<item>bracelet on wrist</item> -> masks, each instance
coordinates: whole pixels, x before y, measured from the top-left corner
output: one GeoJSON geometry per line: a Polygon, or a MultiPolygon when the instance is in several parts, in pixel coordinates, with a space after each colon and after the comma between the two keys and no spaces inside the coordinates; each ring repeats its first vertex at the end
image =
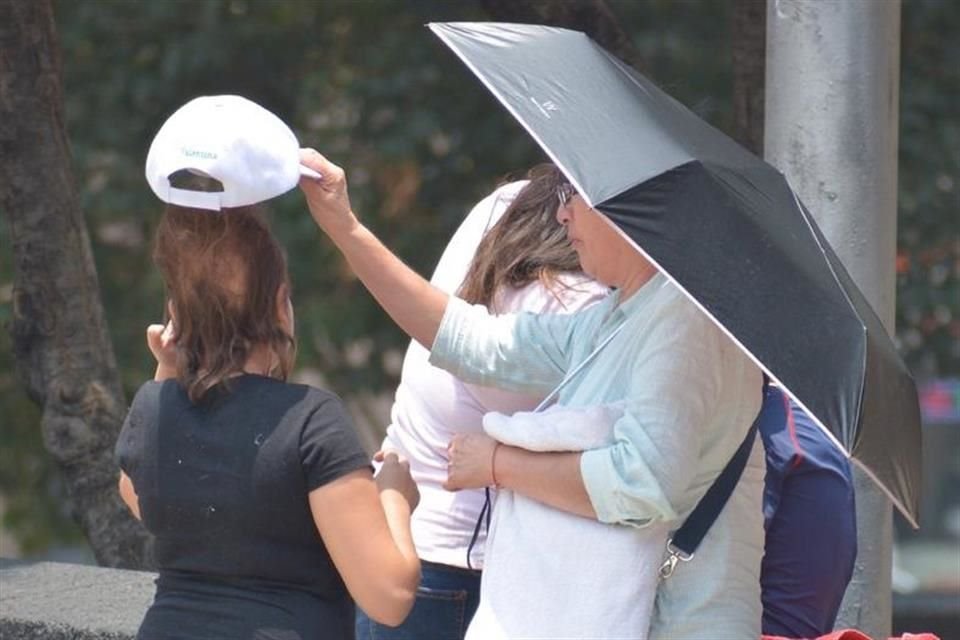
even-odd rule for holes
{"type": "Polygon", "coordinates": [[[497,479],[496,472],[496,460],[498,451],[502,443],[496,442],[492,453],[491,460],[491,476],[494,487],[500,488],[500,484],[497,479]]]}

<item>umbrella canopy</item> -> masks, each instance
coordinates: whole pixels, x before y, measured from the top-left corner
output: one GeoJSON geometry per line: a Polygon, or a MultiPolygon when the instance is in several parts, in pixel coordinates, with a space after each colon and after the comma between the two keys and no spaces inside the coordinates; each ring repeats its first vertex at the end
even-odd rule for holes
{"type": "Polygon", "coordinates": [[[433,23],[429,27],[460,57],[560,167],[586,201],[616,225],[633,245],[673,281],[810,414],[830,438],[880,485],[907,519],[917,527],[920,478],[920,411],[915,384],[883,326],[834,253],[810,215],[779,171],[735,143],[580,32],[543,26],[488,23],[433,23]]]}

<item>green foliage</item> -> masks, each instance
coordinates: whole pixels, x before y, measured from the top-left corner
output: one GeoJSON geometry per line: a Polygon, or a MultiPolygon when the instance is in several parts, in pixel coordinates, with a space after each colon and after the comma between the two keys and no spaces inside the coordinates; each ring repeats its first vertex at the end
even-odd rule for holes
{"type": "Polygon", "coordinates": [[[900,348],[915,376],[924,378],[940,375],[960,376],[960,118],[957,114],[957,101],[960,96],[960,43],[960,5],[949,0],[910,0],[904,4],[901,64],[901,104],[898,246],[897,333],[900,348]]]}
{"type": "MultiPolygon", "coordinates": [[[[238,93],[264,105],[292,124],[303,144],[315,147],[347,170],[354,207],[383,240],[421,273],[428,273],[464,212],[507,172],[521,170],[543,158],[534,143],[450,52],[422,25],[431,20],[487,20],[476,2],[443,0],[193,0],[87,0],[58,0],[55,7],[64,64],[67,123],[82,206],[89,226],[109,323],[128,398],[153,369],[143,338],[145,325],[161,318],[163,292],[150,260],[150,239],[161,209],[143,180],[143,163],[150,140],[168,114],[188,99],[201,94],[238,93]]],[[[954,106],[958,88],[956,61],[960,5],[946,0],[911,0],[904,5],[904,30],[901,249],[912,265],[900,278],[898,322],[909,359],[926,373],[960,374],[956,350],[958,307],[956,210],[959,177],[960,124],[954,106]],[[953,319],[926,331],[930,315],[941,319],[944,306],[953,319]],[[949,267],[945,280],[933,272],[940,263],[949,267]],[[943,253],[945,262],[923,257],[943,253]]],[[[309,217],[297,191],[272,203],[272,224],[289,252],[300,345],[299,367],[319,373],[336,392],[390,389],[398,380],[386,354],[400,354],[407,341],[352,276],[309,217]]],[[[730,2],[607,0],[637,48],[645,74],[721,129],[731,123],[730,2]]],[[[58,484],[39,442],[38,413],[20,391],[12,370],[9,335],[0,336],[0,443],[0,488],[12,506],[8,519],[21,540],[39,548],[61,535],[58,484]]],[[[6,225],[0,231],[0,321],[9,317],[11,266],[6,225]]]]}

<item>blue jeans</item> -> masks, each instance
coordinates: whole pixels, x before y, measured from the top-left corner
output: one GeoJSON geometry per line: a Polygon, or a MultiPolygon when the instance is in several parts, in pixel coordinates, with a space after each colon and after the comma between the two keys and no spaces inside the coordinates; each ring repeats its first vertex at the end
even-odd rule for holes
{"type": "Polygon", "coordinates": [[[398,627],[389,627],[373,621],[358,607],[356,618],[356,640],[463,640],[467,627],[477,608],[479,601],[481,572],[445,565],[422,561],[421,582],[413,609],[405,621],[398,627]]]}

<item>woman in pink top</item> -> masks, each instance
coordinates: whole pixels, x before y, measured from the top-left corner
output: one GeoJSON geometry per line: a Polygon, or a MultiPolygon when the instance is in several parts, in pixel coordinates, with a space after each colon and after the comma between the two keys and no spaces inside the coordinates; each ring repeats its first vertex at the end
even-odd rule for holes
{"type": "MultiPolygon", "coordinates": [[[[428,351],[412,340],[405,358],[387,433],[381,449],[398,451],[409,460],[411,471],[422,497],[411,523],[414,542],[422,564],[422,580],[413,611],[401,627],[389,628],[372,621],[359,609],[357,616],[357,639],[462,638],[478,603],[485,531],[481,517],[486,496],[484,490],[445,491],[442,486],[447,477],[447,445],[456,433],[482,432],[482,416],[491,410],[506,414],[534,408],[541,398],[469,385],[428,363],[428,351]]],[[[555,216],[564,179],[554,165],[541,165],[530,171],[529,180],[505,184],[477,204],[459,227],[444,252],[431,280],[436,287],[498,313],[526,311],[537,313],[570,313],[604,298],[609,291],[582,274],[578,259],[555,216]]]]}

